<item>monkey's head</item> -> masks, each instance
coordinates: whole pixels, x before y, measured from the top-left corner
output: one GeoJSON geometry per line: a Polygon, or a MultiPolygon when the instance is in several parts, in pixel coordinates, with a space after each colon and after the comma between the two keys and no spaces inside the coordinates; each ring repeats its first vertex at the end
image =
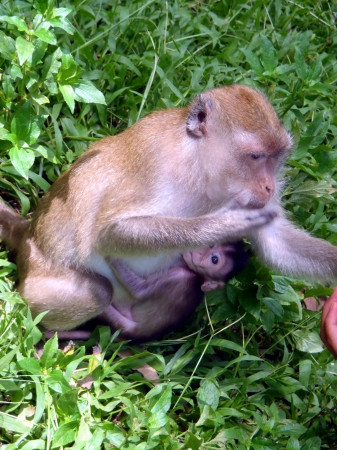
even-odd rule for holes
{"type": "Polygon", "coordinates": [[[221,289],[225,286],[225,282],[234,276],[248,264],[248,253],[244,248],[244,243],[240,241],[236,243],[230,243],[215,245],[205,249],[185,252],[183,255],[186,265],[194,272],[195,272],[203,278],[203,282],[201,286],[202,291],[206,292],[217,289],[221,289]]]}
{"type": "Polygon", "coordinates": [[[192,138],[198,141],[198,147],[207,175],[207,195],[213,202],[228,206],[232,209],[240,207],[249,208],[263,208],[271,199],[277,190],[276,181],[281,168],[292,146],[292,138],[283,127],[273,108],[264,95],[247,86],[239,85],[231,85],[204,92],[193,101],[188,108],[187,131],[192,138]]]}

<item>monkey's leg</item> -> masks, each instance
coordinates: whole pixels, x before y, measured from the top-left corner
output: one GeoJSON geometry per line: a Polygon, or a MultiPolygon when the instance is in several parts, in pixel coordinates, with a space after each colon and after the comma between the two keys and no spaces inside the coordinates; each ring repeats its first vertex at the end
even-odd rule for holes
{"type": "Polygon", "coordinates": [[[88,320],[98,315],[108,307],[112,299],[113,290],[110,282],[102,276],[90,273],[80,272],[69,268],[68,270],[55,272],[47,271],[42,275],[30,274],[23,279],[19,287],[19,291],[23,297],[27,300],[34,317],[45,311],[50,311],[42,318],[41,325],[48,330],[70,330],[77,327],[88,320]]]}
{"type": "Polygon", "coordinates": [[[149,284],[153,291],[145,298],[141,299],[137,299],[127,307],[124,303],[119,304],[117,299],[113,299],[113,304],[108,307],[98,318],[115,330],[121,327],[122,331],[118,337],[122,339],[131,339],[139,342],[148,340],[161,338],[166,333],[175,329],[185,321],[191,315],[202,300],[203,296],[200,286],[200,279],[197,275],[185,268],[180,267],[173,268],[158,277],[151,276],[152,280],[149,284]]]}

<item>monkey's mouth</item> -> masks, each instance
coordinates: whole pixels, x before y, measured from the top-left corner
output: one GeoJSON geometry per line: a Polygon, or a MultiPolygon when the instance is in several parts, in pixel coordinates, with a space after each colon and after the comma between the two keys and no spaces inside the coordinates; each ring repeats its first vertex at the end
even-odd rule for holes
{"type": "Polygon", "coordinates": [[[183,258],[185,261],[188,267],[193,270],[196,270],[197,267],[194,261],[193,260],[193,253],[192,251],[188,251],[183,254],[183,258]]]}

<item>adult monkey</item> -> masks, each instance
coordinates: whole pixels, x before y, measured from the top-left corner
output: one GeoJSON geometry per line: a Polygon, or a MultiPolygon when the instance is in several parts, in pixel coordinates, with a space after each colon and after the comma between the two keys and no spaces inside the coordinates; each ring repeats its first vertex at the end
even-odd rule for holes
{"type": "MultiPolygon", "coordinates": [[[[109,266],[117,278],[119,283],[126,290],[126,295],[119,298],[112,285],[102,284],[100,278],[90,278],[92,291],[99,291],[101,296],[105,293],[110,300],[109,306],[95,318],[95,324],[106,324],[114,331],[120,329],[119,339],[129,339],[139,342],[160,338],[169,331],[173,331],[187,319],[201,302],[205,292],[217,289],[222,289],[227,281],[238,273],[248,263],[248,253],[245,249],[244,242],[235,243],[216,245],[203,249],[186,252],[175,260],[173,266],[166,270],[154,273],[145,278],[140,277],[126,264],[121,260],[113,258],[108,259],[109,266]]],[[[23,218],[0,201],[0,236],[12,250],[17,252],[21,245],[24,231],[29,228],[29,221],[23,218]]],[[[58,337],[63,340],[76,339],[86,340],[90,338],[92,332],[82,329],[58,331],[58,337]]],[[[87,285],[87,275],[78,273],[78,286],[87,285]]],[[[46,331],[44,336],[49,339],[55,333],[46,331]]]]}
{"type": "Polygon", "coordinates": [[[34,315],[49,310],[42,323],[47,329],[68,330],[101,313],[110,304],[111,296],[107,295],[105,286],[111,283],[118,292],[123,290],[110,269],[107,258],[121,258],[139,275],[144,276],[170,267],[178,254],[187,249],[203,248],[216,243],[236,240],[244,236],[250,237],[258,254],[269,264],[287,273],[325,278],[337,274],[337,249],[327,242],[311,237],[303,231],[298,230],[286,219],[278,201],[276,178],[291,147],[291,139],[280,123],[274,110],[263,95],[246,86],[233,85],[207,91],[200,95],[186,108],[155,112],[117,136],[106,138],[96,143],[65,173],[55,183],[40,203],[19,252],[18,263],[20,281],[19,290],[28,301],[34,315]]]}

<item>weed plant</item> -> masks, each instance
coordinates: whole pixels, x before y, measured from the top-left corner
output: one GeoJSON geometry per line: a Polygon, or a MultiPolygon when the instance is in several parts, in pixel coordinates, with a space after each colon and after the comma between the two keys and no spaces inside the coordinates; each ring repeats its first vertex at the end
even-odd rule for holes
{"type": "MultiPolygon", "coordinates": [[[[316,236],[337,244],[336,170],[337,166],[337,62],[336,3],[327,1],[257,0],[211,0],[207,1],[163,0],[2,0],[0,7],[0,185],[2,198],[24,215],[34,210],[39,199],[60,174],[94,141],[119,132],[153,110],[184,105],[196,94],[210,88],[235,82],[250,85],[265,92],[294,138],[294,151],[285,170],[286,183],[282,196],[285,207],[295,222],[316,236]]],[[[111,449],[146,450],[151,449],[312,450],[337,448],[336,425],[337,376],[335,362],[327,350],[323,350],[319,337],[320,313],[302,309],[303,297],[330,295],[331,288],[281,276],[266,269],[254,257],[246,270],[223,291],[211,294],[181,331],[141,347],[116,342],[109,329],[100,326],[89,341],[61,351],[56,337],[46,343],[42,357],[38,357],[36,345],[42,336],[38,327],[39,317],[33,320],[25,303],[15,292],[16,267],[3,246],[0,263],[0,440],[7,450],[52,449],[111,449]],[[145,363],[154,368],[160,376],[159,383],[153,384],[134,369],[145,363]],[[121,358],[119,352],[132,349],[133,355],[121,358]]]]}

